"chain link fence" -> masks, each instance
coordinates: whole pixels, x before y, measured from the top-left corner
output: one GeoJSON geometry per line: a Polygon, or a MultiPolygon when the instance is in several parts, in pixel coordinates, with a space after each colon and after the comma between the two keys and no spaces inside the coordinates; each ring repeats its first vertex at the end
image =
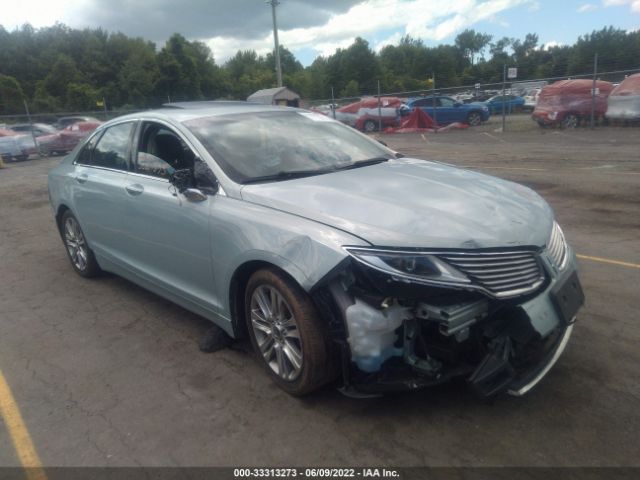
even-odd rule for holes
{"type": "MultiPolygon", "coordinates": [[[[392,91],[358,96],[316,99],[303,101],[301,106],[335,117],[335,111],[366,98],[377,97],[394,97],[406,102],[423,97],[427,99],[448,97],[457,103],[468,104],[480,102],[485,103],[493,98],[489,105],[490,117],[485,123],[495,124],[497,128],[506,129],[511,125],[517,128],[526,128],[536,124],[531,119],[531,115],[536,105],[537,97],[535,93],[545,86],[561,80],[574,80],[581,79],[611,82],[615,85],[621,82],[630,75],[640,73],[640,68],[633,69],[581,74],[569,76],[525,79],[509,79],[504,82],[478,83],[471,85],[444,87],[435,86],[435,88],[405,91],[392,91]]],[[[601,112],[595,112],[594,126],[608,125],[601,112]]],[[[432,108],[428,105],[425,110],[437,118],[437,114],[441,107],[432,108]]],[[[586,126],[591,124],[587,114],[581,125],[586,126]]],[[[442,115],[440,120],[444,123],[447,119],[442,115]]],[[[434,76],[437,82],[437,71],[434,76]]]]}
{"type": "MultiPolygon", "coordinates": [[[[527,98],[527,94],[536,89],[560,80],[577,79],[595,79],[615,83],[623,81],[627,76],[640,72],[640,68],[634,69],[602,72],[581,74],[568,77],[556,77],[525,79],[515,79],[504,82],[481,83],[451,87],[435,85],[435,88],[406,91],[393,91],[347,97],[315,99],[303,99],[300,107],[311,109],[332,116],[337,109],[370,97],[397,97],[403,102],[421,97],[449,97],[458,103],[467,104],[478,102],[485,102],[493,97],[501,97],[503,94],[524,99],[524,104],[519,100],[512,102],[494,101],[490,108],[491,117],[484,123],[495,124],[497,128],[502,128],[503,107],[504,109],[504,128],[507,129],[511,126],[531,125],[533,122],[526,123],[535,105],[535,99],[527,98]]],[[[69,116],[90,117],[104,121],[126,114],[140,111],[145,109],[99,109],[92,111],[53,112],[28,114],[25,107],[25,114],[0,115],[0,128],[18,123],[39,123],[56,124],[60,118],[69,116]]],[[[167,102],[179,100],[188,102],[188,98],[173,99],[167,98],[167,102]]],[[[437,119],[437,108],[434,115],[437,122],[446,122],[446,118],[437,119]]],[[[438,74],[436,71],[434,76],[437,83],[438,74]]],[[[604,124],[600,118],[600,125],[604,124]]]]}

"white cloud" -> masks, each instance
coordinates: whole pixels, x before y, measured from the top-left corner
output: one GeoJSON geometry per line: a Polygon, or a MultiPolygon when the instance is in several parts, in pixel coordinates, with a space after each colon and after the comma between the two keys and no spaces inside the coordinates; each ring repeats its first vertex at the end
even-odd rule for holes
{"type": "MultiPolygon", "coordinates": [[[[321,55],[330,55],[338,48],[346,48],[356,36],[368,37],[377,32],[385,30],[400,30],[388,38],[373,45],[375,49],[398,42],[403,35],[409,35],[426,40],[441,41],[481,21],[494,18],[499,13],[518,6],[537,4],[535,0],[367,0],[352,7],[345,13],[333,15],[326,24],[309,28],[296,28],[278,31],[281,44],[294,51],[305,48],[311,48],[321,55]]],[[[234,54],[239,49],[254,48],[265,53],[272,49],[273,41],[269,34],[264,39],[241,43],[225,37],[215,37],[208,40],[208,44],[213,50],[215,58],[224,61],[234,54]]]]}
{"type": "Polygon", "coordinates": [[[374,51],[379,52],[386,46],[391,45],[398,45],[403,35],[401,32],[397,32],[382,40],[375,43],[373,47],[374,51]]]}
{"type": "Polygon", "coordinates": [[[577,12],[582,13],[584,13],[596,10],[598,8],[597,5],[589,3],[588,3],[580,6],[577,10],[577,12]]]}
{"type": "Polygon", "coordinates": [[[640,14],[640,0],[603,0],[603,5],[606,7],[618,6],[629,5],[632,12],[640,14]]]}
{"type": "Polygon", "coordinates": [[[548,50],[555,47],[559,47],[564,46],[564,44],[560,42],[556,41],[549,41],[540,47],[541,50],[548,50]]]}
{"type": "Polygon", "coordinates": [[[354,6],[346,13],[335,15],[324,25],[310,28],[285,30],[280,32],[281,42],[291,49],[311,48],[324,55],[331,54],[338,47],[349,45],[356,36],[366,37],[378,31],[399,29],[402,30],[380,44],[388,44],[406,34],[426,40],[441,41],[468,27],[483,20],[491,19],[501,12],[519,6],[537,3],[530,0],[369,0],[354,6]]]}
{"type": "Polygon", "coordinates": [[[211,50],[217,63],[222,63],[232,57],[239,50],[255,50],[258,55],[265,55],[273,50],[273,38],[270,34],[263,38],[248,40],[241,40],[230,37],[214,37],[205,41],[211,50]]]}
{"type": "MultiPolygon", "coordinates": [[[[371,43],[374,50],[398,41],[404,34],[427,41],[442,42],[482,21],[502,22],[496,19],[505,11],[518,7],[533,10],[540,8],[540,0],[328,0],[312,2],[300,0],[282,1],[277,12],[281,20],[279,34],[281,43],[295,53],[301,50],[310,50],[320,55],[328,55],[351,44],[355,37],[380,38],[380,32],[388,32],[389,38],[371,43]],[[309,21],[309,14],[316,22],[309,21]],[[305,19],[298,18],[304,13],[305,19]]],[[[183,33],[187,38],[201,39],[209,45],[217,62],[223,63],[241,49],[253,49],[262,55],[273,50],[273,43],[268,10],[260,0],[224,0],[236,9],[245,12],[247,18],[231,17],[216,13],[216,4],[224,2],[217,0],[183,0],[180,6],[171,0],[153,0],[157,11],[140,25],[140,6],[147,3],[127,0],[12,0],[3,6],[1,22],[5,25],[15,25],[28,21],[36,27],[50,25],[57,20],[74,27],[98,26],[163,42],[165,33],[175,31],[183,33]],[[211,16],[211,21],[200,21],[197,29],[196,20],[211,16]]]]}
{"type": "Polygon", "coordinates": [[[77,2],[73,0],[59,0],[55,1],[47,0],[30,0],[27,5],[24,5],[25,2],[7,2],[7,5],[2,4],[2,16],[0,20],[0,24],[8,28],[16,27],[23,24],[28,23],[35,27],[42,27],[51,25],[54,21],[52,19],[62,22],[67,22],[71,19],[68,13],[86,1],[80,0],[77,2]]]}

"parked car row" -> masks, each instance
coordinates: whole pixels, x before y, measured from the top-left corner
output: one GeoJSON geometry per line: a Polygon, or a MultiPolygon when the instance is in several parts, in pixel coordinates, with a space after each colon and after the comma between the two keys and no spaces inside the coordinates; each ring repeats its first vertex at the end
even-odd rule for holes
{"type": "Polygon", "coordinates": [[[558,125],[567,128],[573,128],[578,126],[584,121],[591,118],[592,110],[596,118],[618,121],[640,121],[640,73],[628,77],[618,85],[604,81],[595,81],[595,95],[593,94],[594,82],[588,79],[566,80],[556,82],[543,88],[539,93],[537,102],[532,117],[540,126],[558,125]]]}
{"type": "MultiPolygon", "coordinates": [[[[440,95],[432,95],[403,99],[396,97],[382,97],[378,103],[378,97],[369,97],[334,110],[317,108],[315,111],[329,116],[334,115],[336,119],[346,124],[366,132],[371,132],[380,128],[395,127],[399,125],[401,118],[409,115],[415,108],[419,108],[432,118],[438,125],[446,125],[458,122],[476,126],[481,124],[489,119],[492,109],[498,109],[492,103],[482,102],[465,103],[458,101],[451,97],[440,95]]],[[[515,111],[514,107],[508,106],[508,112],[515,111]]]]}
{"type": "Polygon", "coordinates": [[[24,161],[31,155],[39,153],[43,155],[55,155],[68,153],[87,135],[95,130],[102,122],[90,117],[62,117],[57,124],[64,127],[60,129],[43,123],[26,123],[7,125],[0,132],[0,155],[4,161],[24,161]]]}

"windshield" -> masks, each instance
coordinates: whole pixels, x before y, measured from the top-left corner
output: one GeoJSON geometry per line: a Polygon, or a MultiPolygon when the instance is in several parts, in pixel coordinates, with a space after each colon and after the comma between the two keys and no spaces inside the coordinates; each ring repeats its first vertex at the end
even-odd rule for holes
{"type": "Polygon", "coordinates": [[[273,180],[290,178],[297,172],[303,175],[313,175],[349,167],[362,161],[380,158],[393,158],[393,153],[377,142],[363,136],[351,128],[320,114],[301,111],[267,111],[206,117],[184,122],[185,126],[191,130],[230,178],[239,183],[247,183],[262,180],[273,180]]]}

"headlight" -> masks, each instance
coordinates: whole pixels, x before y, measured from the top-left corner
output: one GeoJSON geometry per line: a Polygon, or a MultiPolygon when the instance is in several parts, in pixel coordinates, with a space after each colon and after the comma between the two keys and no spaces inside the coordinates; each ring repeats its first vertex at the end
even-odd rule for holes
{"type": "Polygon", "coordinates": [[[557,117],[558,113],[557,111],[548,114],[548,118],[551,120],[555,120],[557,117]]]}
{"type": "Polygon", "coordinates": [[[360,262],[380,271],[399,277],[426,283],[449,284],[463,285],[471,283],[470,279],[462,273],[433,255],[408,252],[402,252],[356,247],[344,247],[347,252],[360,262]]]}
{"type": "Polygon", "coordinates": [[[558,223],[554,221],[550,237],[547,243],[548,252],[551,258],[558,270],[563,270],[567,264],[568,256],[567,252],[568,248],[563,232],[558,223]]]}

